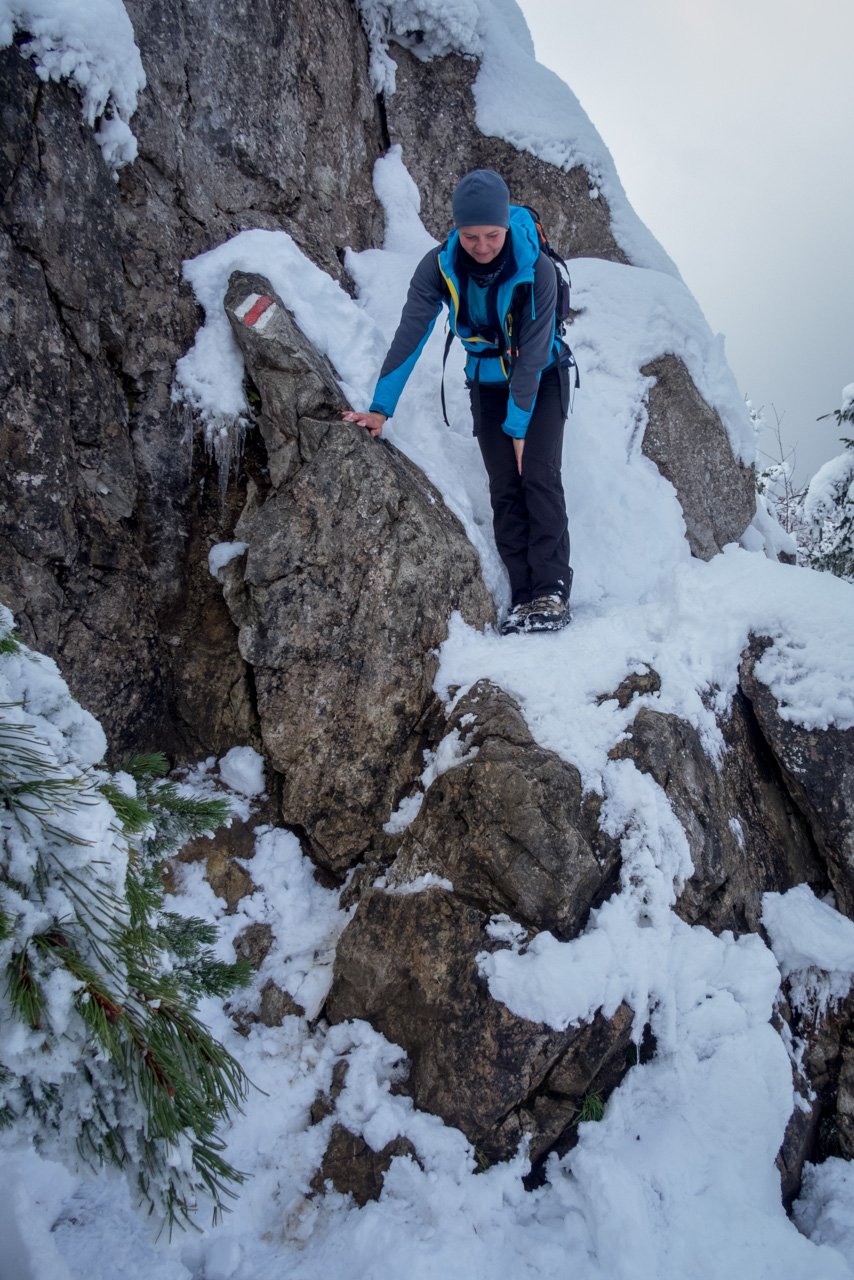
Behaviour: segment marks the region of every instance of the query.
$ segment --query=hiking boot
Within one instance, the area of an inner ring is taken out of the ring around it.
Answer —
[[[511,609],[500,628],[500,634],[504,636],[521,633],[525,630],[525,624],[532,607],[531,602],[525,602],[516,605]]]
[[[537,597],[529,607],[529,611],[525,620],[524,628],[526,632],[535,631],[557,631],[566,626],[570,620],[569,601],[558,593]]]

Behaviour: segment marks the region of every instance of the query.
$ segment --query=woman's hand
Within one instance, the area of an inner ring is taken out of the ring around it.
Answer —
[[[384,423],[387,421],[387,416],[379,412],[371,411],[367,412],[355,411],[349,411],[342,414],[343,420],[355,423],[367,429],[372,437],[381,436]]]
[[[521,438],[513,437],[513,446],[519,475],[522,475],[522,459],[525,441],[524,437]]]

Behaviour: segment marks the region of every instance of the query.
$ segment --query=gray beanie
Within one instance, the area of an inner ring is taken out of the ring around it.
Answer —
[[[452,203],[455,227],[486,226],[509,227],[509,190],[501,176],[489,169],[479,169],[469,173],[462,178],[453,194]]]

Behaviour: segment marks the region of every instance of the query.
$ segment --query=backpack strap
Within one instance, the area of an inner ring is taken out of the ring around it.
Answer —
[[[539,214],[531,206],[523,206],[533,220],[537,232],[540,250],[546,254],[552,261],[555,271],[558,289],[556,307],[557,322],[559,329],[570,315],[571,276],[567,263],[551,246],[545,234]],[[564,268],[562,273],[560,267]]]
[[[481,419],[480,385],[479,381],[480,369],[479,360],[476,364],[474,376],[471,388],[471,400],[473,424],[473,436],[477,437],[480,433]]]
[[[445,372],[445,368],[449,352],[455,335],[450,326],[446,339],[442,364],[441,389],[441,401],[443,416],[446,426],[450,426],[449,420],[447,415],[444,385]]]

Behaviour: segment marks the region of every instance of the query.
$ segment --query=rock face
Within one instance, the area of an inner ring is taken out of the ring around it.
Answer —
[[[592,904],[615,886],[619,862],[618,846],[597,827],[598,797],[583,796],[579,773],[553,753],[536,746],[516,702],[489,681],[480,681],[457,705],[447,724],[449,734],[462,735],[466,751],[472,758],[443,774],[428,790],[417,817],[405,833],[388,881],[401,887],[428,873],[453,881],[455,894],[488,915],[504,913],[527,928],[550,930],[562,938],[575,936],[583,926]]]
[[[8,408],[4,424],[4,456],[12,461],[0,511],[0,584],[25,640],[58,659],[79,699],[102,719],[116,754],[158,743],[181,757],[222,750],[236,740],[251,741],[257,722],[252,674],[238,651],[234,625],[205,563],[209,546],[229,538],[250,491],[263,491],[281,462],[263,421],[261,439],[251,433],[222,510],[215,500],[211,463],[193,445],[193,426],[170,401],[175,362],[192,344],[199,317],[180,263],[247,228],[284,228],[315,261],[346,284],[342,249],[377,245],[384,230],[371,179],[374,160],[398,140],[421,192],[426,225],[444,235],[452,187],[465,169],[485,164],[504,171],[515,196],[540,209],[554,243],[565,255],[625,259],[610,230],[608,208],[580,167],[567,174],[475,128],[472,89],[477,63],[454,55],[425,64],[397,45],[397,92],[382,102],[369,89],[369,49],[354,6],[344,0],[254,7],[251,20],[219,0],[201,6],[127,1],[148,81],[133,122],[140,156],[112,182],[71,88],[41,81],[13,47],[0,55],[5,133],[0,154],[0,261],[4,275],[2,376]],[[712,489],[732,489],[733,468],[724,451],[716,455]],[[695,493],[677,483],[690,531]],[[685,421],[685,456],[693,452],[693,419]],[[739,534],[737,511],[717,539]]]
[[[181,280],[181,262],[249,227],[285,228],[324,269],[341,278],[340,250],[377,244],[383,221],[371,184],[372,165],[386,146],[378,105],[368,86],[368,48],[355,10],[348,2],[255,7],[251,18],[216,0],[202,6],[127,2],[149,83],[133,120],[140,156],[113,184],[90,128],[81,120],[79,96],[65,84],[42,83],[14,47],[0,52],[4,130],[0,155],[2,306],[3,457],[13,460],[10,489],[0,496],[0,587],[25,641],[57,658],[79,699],[102,720],[116,754],[157,744],[182,755],[218,750],[252,736],[251,689],[230,619],[205,563],[208,546],[226,537],[245,497],[246,483],[267,464],[250,446],[225,514],[199,494],[209,464],[192,450],[192,433],[169,399],[176,360],[191,346],[199,319],[190,290]]]
[[[409,1086],[416,1103],[460,1127],[490,1160],[511,1155],[525,1131],[531,1133],[534,1160],[572,1126],[573,1107],[616,1055],[620,1071],[598,1084],[610,1089],[624,1069],[632,1015],[627,1008],[589,1028],[570,1028],[561,1033],[518,1017],[492,998],[478,973],[477,956],[504,944],[489,930],[491,916],[505,915],[536,933],[548,927],[564,938],[582,930],[591,906],[613,888],[619,860],[616,846],[598,830],[596,798],[583,798],[578,773],[550,752],[536,746],[515,703],[501,690],[482,680],[458,704],[445,727],[451,736],[464,732],[465,759],[432,783],[388,873],[389,890],[367,889],[339,944],[327,1013],[332,1021],[364,1017],[406,1051],[412,1065]],[[453,882],[453,889],[418,889],[419,879],[431,875]]]
[[[453,609],[476,626],[494,620],[494,607],[480,577],[479,562],[460,525],[425,477],[389,444],[340,419],[342,401],[331,374],[301,334],[266,279],[234,273],[225,306],[262,402],[262,427],[271,459],[272,492],[237,523],[237,535],[249,544],[243,580],[246,596],[229,595],[242,655],[252,665],[264,747],[283,778],[282,815],[286,823],[306,831],[318,862],[338,874],[360,859],[379,823],[419,771],[424,732],[418,727],[431,700],[439,647]],[[256,294],[270,298],[275,311],[262,330],[246,324],[234,309]]]
[[[159,745],[183,761],[250,741],[266,752],[278,816],[301,833],[316,863],[336,880],[364,855],[368,866],[347,888],[356,912],[340,942],[328,1017],[365,1017],[409,1053],[414,1101],[462,1127],[487,1160],[508,1156],[528,1132],[533,1158],[571,1146],[583,1107],[608,1094],[629,1067],[632,1010],[626,1005],[562,1033],[518,1017],[493,1000],[478,972],[478,955],[549,930],[570,939],[618,882],[619,850],[598,828],[598,798],[583,795],[577,771],[534,743],[515,704],[502,691],[481,683],[446,718],[432,693],[436,655],[453,608],[476,626],[495,617],[472,549],[431,484],[393,448],[340,421],[341,396],[330,367],[305,340],[263,277],[236,277],[226,305],[261,405],[222,503],[214,465],[194,443],[194,423],[171,402],[174,362],[190,348],[201,318],[180,264],[247,228],[285,229],[312,259],[348,287],[342,251],[379,245],[383,218],[371,184],[373,163],[395,141],[421,192],[424,223],[440,239],[448,230],[451,190],[465,170],[484,165],[503,171],[516,201],[536,206],[559,252],[625,263],[605,203],[581,167],[565,173],[476,129],[472,87],[478,64],[454,55],[427,64],[397,46],[397,93],[378,102],[369,88],[367,42],[349,0],[245,5],[126,0],[149,81],[133,123],[141,153],[114,184],[69,86],[41,81],[13,47],[0,53],[4,132],[0,141],[0,382],[5,410],[0,429],[0,589],[26,642],[58,659],[79,700],[101,718],[116,755]],[[619,753],[660,781],[686,831],[696,869],[677,908],[687,921],[739,932],[758,928],[761,893],[806,881],[854,915],[852,732],[809,733],[789,724],[756,674],[760,641],[742,663],[741,691],[723,731],[729,751],[718,768],[690,726],[654,710],[655,674],[622,683],[615,698],[647,697]],[[724,429],[674,355],[665,351],[642,371],[653,379],[644,449],[677,490],[693,555],[706,559],[741,534],[753,515],[752,473],[734,460]],[[849,1008],[798,1031],[808,1043],[802,1062],[821,1104],[791,1126],[780,1162],[789,1196],[814,1139],[825,1154],[854,1153],[854,1062]],[[400,1144],[375,1154],[340,1126],[333,1131],[320,1179],[368,1199]],[[231,912],[252,888],[249,828],[192,851]],[[377,834],[423,769],[422,751],[455,741],[458,764],[437,776],[407,830]],[[248,1019],[274,1026],[301,1010],[271,981]],[[259,331],[236,311],[248,292],[270,296],[276,311]],[[242,538],[250,549],[211,577],[206,554],[214,543]],[[259,966],[273,938],[262,927],[239,938],[238,952]]]
[[[816,850],[815,842],[782,780],[773,757],[766,748],[745,697],[739,693],[734,700],[728,720],[722,725],[727,749],[720,762],[707,756],[696,730],[685,722],[644,707],[639,710],[627,737],[612,753],[613,758],[631,759],[641,771],[650,773],[664,790],[687,835],[695,871],[680,897],[676,910],[688,923],[705,925],[717,933],[727,928],[738,934],[758,929],[762,911],[762,895],[769,891],[783,892],[799,883],[808,882],[819,892],[827,885],[827,870]]]
[[[402,46],[392,43],[389,51],[397,65],[395,92],[384,103],[390,142],[401,144],[405,163],[420,191],[422,221],[433,236],[442,241],[453,225],[451,198],[457,182],[468,170],[489,167],[501,173],[508,185],[513,203],[532,205],[539,213],[553,245],[563,257],[596,257],[618,262],[628,261],[611,234],[608,204],[601,197],[591,198],[594,186],[581,165],[566,173],[499,138],[486,136],[477,129],[472,86],[479,70],[478,61],[453,54],[424,63]]]
[[[756,676],[755,667],[771,641],[754,637],[740,671],[741,684],[750,700],[760,729],[778,764],[793,798],[811,832],[824,862],[841,911],[850,916],[854,915],[854,730],[841,731],[833,727],[819,731],[807,730],[784,719],[772,693]]]
[[[366,42],[355,8],[344,0],[332,0],[321,5],[264,3],[252,7],[251,18],[223,0],[209,0],[203,5],[175,5],[165,0],[128,0],[127,6],[149,83],[132,123],[140,143],[140,158],[121,178],[137,195],[160,206],[159,213],[180,222],[190,219],[204,231],[207,249],[243,228],[285,228],[327,270],[340,274],[337,251],[379,243],[383,218],[370,182],[373,163],[385,146],[379,107],[369,87]]]
[[[674,355],[665,355],[640,370],[643,374],[655,379],[648,398],[648,421],[642,445],[643,453],[655,463],[662,475],[674,485],[685,517],[687,537],[693,556],[708,561],[728,543],[738,541],[753,518],[756,509],[754,469],[735,460],[726,431],[718,415],[700,396],[683,363]],[[685,427],[688,422],[693,429],[686,435]],[[724,474],[727,480],[722,484],[719,480]]]
[[[156,731],[161,694],[159,670],[164,647],[151,614],[151,584],[130,521],[138,499],[138,481],[128,429],[129,407],[119,368],[124,344],[125,289],[116,194],[91,130],[81,121],[78,95],[65,85],[43,85],[13,47],[0,52],[0,95],[4,104],[4,134],[0,157],[0,265],[2,272],[0,375],[4,410],[0,429],[0,587],[25,641],[59,659],[84,703],[104,720],[120,743],[145,706]]]
[[[526,1130],[532,1134],[531,1156],[536,1160],[573,1122],[573,1109],[565,1103],[588,1085],[609,1052],[595,1053],[592,1072],[579,1061],[591,1051],[588,1029],[569,1028],[563,1032],[520,1018],[492,998],[478,974],[476,956],[499,945],[487,934],[488,917],[443,888],[411,893],[368,890],[339,942],[327,1015],[334,1022],[355,1018],[366,1018],[391,1041],[405,1048],[412,1067],[407,1087],[418,1105],[460,1128],[489,1161],[511,1156]],[[607,1038],[612,1048],[630,1028],[631,1012],[620,1012]],[[551,1098],[546,1078],[553,1067],[557,1073],[556,1099]],[[577,1041],[578,1062],[572,1053]]]

